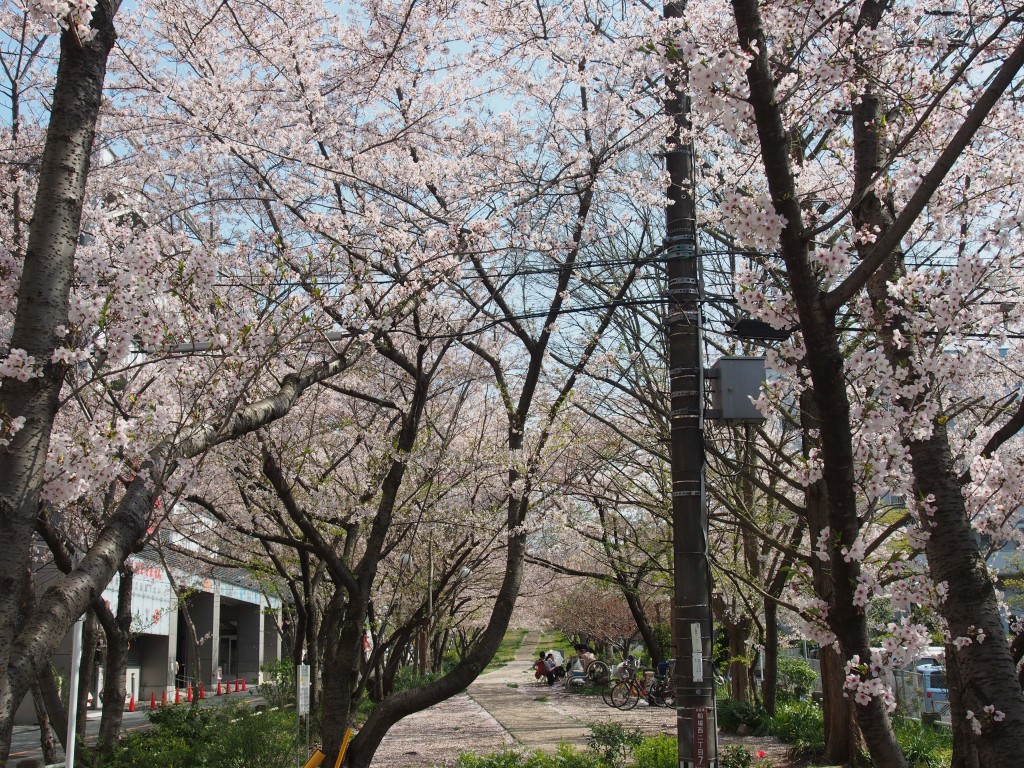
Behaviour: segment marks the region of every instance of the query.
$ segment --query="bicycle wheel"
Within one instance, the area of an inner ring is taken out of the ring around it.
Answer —
[[[594,660],[588,667],[586,673],[587,678],[596,684],[605,684],[610,678],[610,670],[608,666],[605,662],[598,660]]]
[[[611,695],[614,688],[612,687],[606,687],[602,692],[602,699],[608,706],[612,707],[616,706],[615,705],[612,700]]]
[[[610,696],[613,706],[622,710],[629,710],[635,707],[639,700],[639,694],[635,683],[628,681],[619,681],[612,689]]]
[[[673,685],[666,684],[665,681],[652,687],[652,696],[651,703],[655,706],[674,707],[676,694]]]

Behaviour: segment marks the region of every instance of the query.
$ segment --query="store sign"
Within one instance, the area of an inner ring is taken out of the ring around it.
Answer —
[[[164,570],[159,566],[139,560],[130,560],[128,564],[133,571],[131,609],[133,615],[131,631],[138,634],[168,635],[170,631],[169,614],[177,609],[177,602]],[[119,583],[119,576],[115,574],[113,579],[103,593],[103,598],[112,609],[116,606]]]

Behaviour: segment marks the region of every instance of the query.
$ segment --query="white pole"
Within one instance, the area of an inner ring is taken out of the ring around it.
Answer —
[[[73,632],[71,662],[69,684],[69,698],[66,743],[67,743],[65,764],[66,768],[74,768],[76,739],[76,728],[80,665],[82,653],[82,637],[84,622],[84,616],[79,618],[75,624]]]

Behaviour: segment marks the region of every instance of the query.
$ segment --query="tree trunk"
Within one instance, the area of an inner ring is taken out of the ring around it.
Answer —
[[[370,716],[351,745],[347,761],[348,768],[368,768],[377,748],[391,726],[405,716],[444,700],[467,687],[486,667],[498,649],[510,621],[521,582],[526,543],[522,535],[510,538],[506,558],[505,574],[488,625],[477,642],[452,671],[443,677],[429,684],[397,693],[387,698]]]
[[[764,31],[758,0],[732,0],[740,45],[751,59],[747,73],[749,101],[754,114],[760,151],[775,211],[786,219],[778,244],[798,316],[805,349],[804,362],[810,373],[820,430],[823,478],[828,489],[828,523],[831,534],[828,544],[833,593],[827,620],[847,659],[857,657],[865,664],[871,659],[865,612],[853,600],[861,570],[859,561],[844,559],[841,549],[857,539],[860,529],[855,485],[850,406],[836,323],[836,310],[826,299],[811,261],[799,192],[791,166],[789,134],[784,123],[768,53],[770,47]],[[864,705],[857,705],[858,720],[875,764],[887,768],[906,768],[907,764],[893,732],[882,701],[874,697]]]
[[[779,645],[777,614],[777,604],[770,598],[764,598],[764,609],[765,635],[763,661],[764,677],[762,685],[763,707],[771,715],[775,715],[778,672],[778,643]]]
[[[40,742],[44,763],[48,765],[57,762],[57,742],[50,724],[50,719],[44,701],[40,684],[37,680],[32,686],[31,692],[35,714],[40,730]]]
[[[63,364],[51,362],[54,350],[63,343],[57,327],[67,326],[68,304],[87,177],[104,82],[107,57],[114,43],[113,17],[119,2],[101,1],[96,4],[92,25],[98,32],[92,40],[83,44],[72,31],[62,33],[60,59],[22,273],[18,288],[19,297],[9,348],[24,350],[39,365],[39,374],[25,381],[6,377],[0,386],[0,412],[12,418],[24,418],[24,425],[0,452],[0,671],[0,741],[0,764],[5,763],[9,753],[14,711],[33,683],[37,672],[17,670],[9,663],[14,649],[22,577],[30,556],[47,451],[65,372]]]
[[[97,749],[101,752],[109,752],[119,739],[126,695],[126,672],[132,620],[131,599],[134,570],[127,564],[122,564],[119,570],[118,602],[114,622],[104,622],[107,644],[104,683],[102,695],[102,711]]]
[[[99,629],[98,622],[95,612],[91,609],[87,612],[83,627],[82,646],[82,654],[79,669],[79,684],[77,696],[76,727],[80,747],[84,745],[88,711],[88,699],[92,689],[96,670],[96,658],[99,642]]]
[[[652,660],[652,664],[656,666],[659,662],[664,661],[664,654],[657,636],[646,615],[637,588],[619,582],[619,586],[630,612],[636,623],[637,629]]]
[[[182,594],[172,569],[168,565],[161,546],[159,548],[160,559],[167,576],[169,585],[175,597],[179,619],[185,624],[186,632],[187,652],[183,671],[187,686],[191,686],[194,681],[197,689],[202,679],[200,656],[200,646],[198,636],[189,606],[189,593]],[[193,707],[197,707],[199,703],[197,692],[192,701]],[[174,686],[179,685],[175,679]]]
[[[961,686],[949,684],[950,679],[959,681],[961,677],[954,646],[946,644],[946,677],[949,690],[950,715],[952,727],[953,743],[953,753],[950,768],[979,768],[978,751],[976,745],[976,738],[966,717],[966,708],[963,703],[961,692]]]
[[[825,645],[820,648],[819,662],[822,685],[822,702],[824,717],[825,752],[822,760],[828,764],[855,764],[861,745],[856,719],[852,714],[853,703],[844,695],[844,661],[831,645]],[[806,487],[805,496],[808,532],[811,542],[816,542],[822,531],[828,524],[828,490],[822,479]],[[828,606],[832,601],[832,580],[830,563],[814,555],[810,559],[814,594]],[[803,448],[805,456],[816,446],[808,437],[818,430],[817,407],[810,389],[801,393],[801,427],[805,442]]]
[[[750,660],[747,655],[747,646],[753,622],[749,616],[742,615],[738,618],[734,617],[735,605],[729,606],[721,596],[715,595],[712,603],[718,628],[725,633],[729,651],[729,658],[726,673],[729,680],[729,694],[732,699],[738,701],[749,701],[751,697],[750,682],[748,678],[748,667]]]
[[[1024,697],[1004,631],[996,593],[979,552],[974,532],[968,520],[961,486],[954,468],[944,419],[936,418],[930,439],[909,443],[915,478],[915,490],[920,498],[935,497],[922,519],[928,533],[925,547],[933,582],[947,585],[946,599],[939,607],[952,639],[965,638],[972,640],[947,660],[958,672],[958,678],[950,683],[959,687],[963,709],[972,711],[982,726],[982,734],[975,739],[979,763],[987,768],[1008,768],[1019,766],[1024,749]],[[1006,716],[999,723],[985,713],[987,705]],[[984,633],[984,642],[977,639]]]
[[[67,714],[52,667],[48,666],[38,678],[38,684],[41,692],[44,705],[47,711],[50,723],[63,749],[67,751],[67,733],[68,727]]]

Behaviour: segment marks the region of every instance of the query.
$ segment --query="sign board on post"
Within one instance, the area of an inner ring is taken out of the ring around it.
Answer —
[[[297,714],[304,715],[309,713],[310,687],[310,667],[306,664],[300,664],[297,668]]]
[[[709,764],[708,743],[709,745],[707,707],[694,707],[693,718],[693,768],[707,768]]]
[[[697,621],[690,624],[691,634],[692,656],[692,678],[694,682],[703,682],[703,668],[701,626]]]

